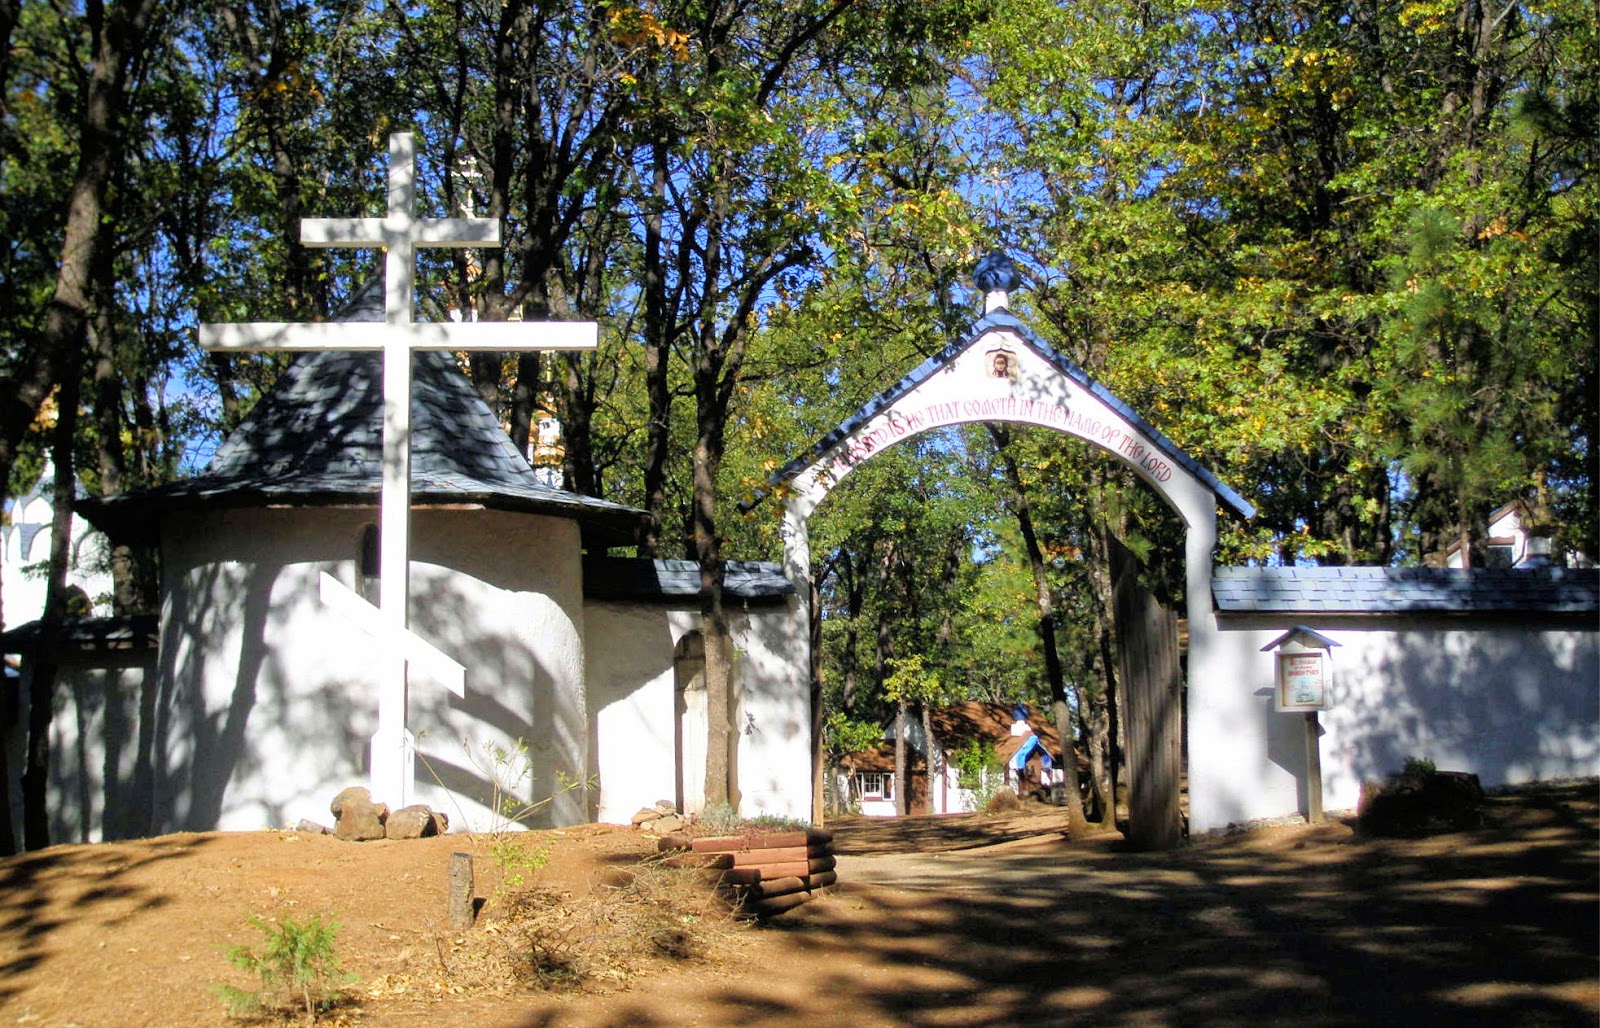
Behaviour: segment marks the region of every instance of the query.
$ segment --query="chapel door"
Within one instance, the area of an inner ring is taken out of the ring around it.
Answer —
[[[674,661],[675,693],[675,727],[676,801],[679,811],[686,814],[697,814],[703,812],[708,729],[704,647],[702,635],[695,631],[684,637],[676,647]]]

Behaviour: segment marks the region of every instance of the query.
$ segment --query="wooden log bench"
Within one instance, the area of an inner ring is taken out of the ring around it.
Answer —
[[[837,882],[836,859],[832,850],[833,832],[821,829],[798,830],[735,836],[703,837],[672,835],[659,839],[658,846],[669,866],[697,868],[716,873],[718,885],[742,911],[762,917],[775,915],[803,904]]]

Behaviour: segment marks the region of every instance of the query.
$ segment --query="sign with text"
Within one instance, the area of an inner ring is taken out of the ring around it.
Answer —
[[[1277,660],[1276,710],[1280,712],[1309,712],[1327,709],[1328,681],[1327,653],[1319,650],[1297,652],[1278,652]]]

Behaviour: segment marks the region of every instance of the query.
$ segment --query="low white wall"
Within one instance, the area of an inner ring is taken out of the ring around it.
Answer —
[[[591,601],[585,608],[591,704],[594,710],[595,768],[600,781],[597,817],[601,822],[626,824],[640,808],[674,796],[676,787],[674,647],[683,636],[700,628],[699,612],[665,606]],[[797,629],[792,612],[784,607],[759,607],[729,615],[735,650],[735,694],[730,712],[734,733],[734,788],[741,816],[768,814],[809,821],[811,800],[809,692],[803,665],[797,666],[792,635]]]
[[[594,714],[593,740],[594,770],[598,777],[597,821],[627,825],[634,813],[661,800],[675,801],[675,701],[674,652],[677,642],[699,623],[698,613],[657,607],[590,601],[585,608],[585,632],[591,709]]]
[[[762,607],[733,615],[731,620],[736,650],[738,693],[734,711],[737,754],[735,765],[739,813],[747,818],[765,814],[809,822],[812,812],[810,675],[804,658],[809,633],[805,617],[792,598],[788,606]]]
[[[144,772],[137,743],[140,708],[147,700],[145,689],[154,689],[156,656],[153,651],[135,656],[107,655],[113,666],[89,666],[71,661],[59,667],[55,683],[56,709],[51,724],[47,801],[51,843],[93,842],[136,834],[139,824],[130,820],[138,808],[131,802]],[[5,783],[18,845],[21,841],[22,809],[20,778],[25,762],[30,676],[26,671],[19,681],[16,716],[4,737],[12,780]],[[121,740],[108,748],[104,739]]]
[[[1331,709],[1320,715],[1324,807],[1330,811],[1355,807],[1361,781],[1400,771],[1407,756],[1430,760],[1441,769],[1476,773],[1486,787],[1600,774],[1600,626],[1578,620],[1441,617],[1269,617],[1223,615],[1214,642],[1226,673],[1209,682],[1190,681],[1188,730],[1192,833],[1210,830],[1235,822],[1303,813],[1306,809],[1304,717],[1273,711],[1275,656],[1260,650],[1296,624],[1304,624],[1340,644],[1331,650]]]

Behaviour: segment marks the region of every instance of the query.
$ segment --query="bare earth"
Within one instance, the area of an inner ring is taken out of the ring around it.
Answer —
[[[839,888],[761,928],[672,910],[685,935],[608,918],[649,839],[628,829],[590,826],[543,834],[555,844],[550,865],[529,877],[551,901],[543,922],[554,951],[589,936],[648,934],[660,945],[594,961],[585,985],[560,992],[538,988],[520,968],[486,960],[508,930],[485,842],[464,837],[360,844],[279,832],[183,834],[123,844],[60,846],[0,863],[0,1025],[81,1026],[231,1024],[211,983],[249,984],[221,958],[223,946],[261,942],[246,918],[330,915],[341,924],[337,952],[358,979],[348,1004],[325,1021],[352,1025],[1005,1024],[1586,1025],[1600,1022],[1600,825],[1594,783],[1493,799],[1484,829],[1406,840],[1358,838],[1347,824],[1285,826],[1199,841],[1174,854],[1128,854],[1115,836],[1066,841],[1060,814],[1040,807],[1015,816],[838,823]],[[452,852],[475,851],[484,910],[476,927],[458,935],[446,927],[447,863]],[[578,907],[593,913],[585,922],[559,920]],[[669,888],[699,888],[687,875]]]

